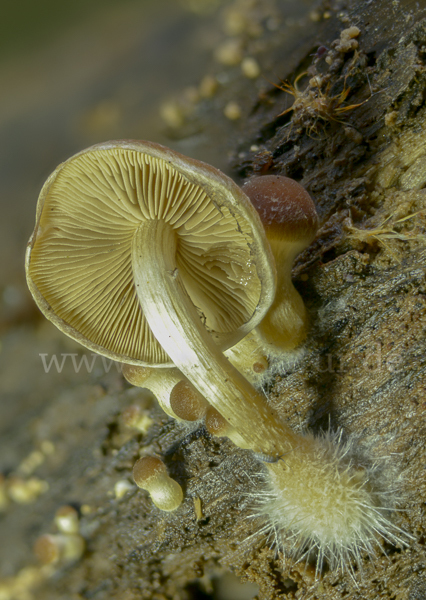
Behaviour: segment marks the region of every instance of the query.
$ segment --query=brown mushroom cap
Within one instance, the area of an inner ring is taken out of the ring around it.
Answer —
[[[34,553],[38,560],[44,564],[50,564],[58,562],[60,555],[60,548],[54,536],[49,534],[44,534],[37,539],[34,545]]]
[[[69,505],[62,506],[56,511],[54,520],[57,527],[59,531],[63,533],[70,534],[74,534],[79,532],[80,525],[79,522],[79,516],[77,510],[73,507]]]
[[[146,381],[152,374],[154,369],[147,367],[129,364],[123,363],[121,366],[122,373],[126,380],[131,384],[138,387],[143,387]]]
[[[39,197],[36,226],[27,248],[26,265],[28,285],[40,309],[60,329],[87,347],[106,356],[129,364],[167,366],[171,364],[170,359],[152,334],[140,306],[133,282],[131,251],[132,237],[143,220],[164,220],[175,230],[178,240],[176,261],[180,276],[200,318],[222,349],[233,345],[261,320],[273,298],[275,277],[273,261],[258,218],[246,196],[234,182],[214,168],[158,145],[147,142],[120,141],[101,144],[83,151],[59,166],[46,182]]]
[[[226,435],[230,428],[228,421],[213,407],[209,407],[206,414],[205,423],[207,429],[210,434],[215,435],[219,437]]]
[[[85,542],[82,536],[78,534],[44,534],[37,539],[34,546],[34,552],[39,561],[45,564],[55,564],[61,561],[65,562],[78,560],[82,555],[85,548]]]
[[[254,177],[245,183],[242,189],[248,196],[258,212],[267,234],[269,240],[282,239],[298,241],[302,240],[305,245],[314,238],[318,225],[318,216],[313,202],[307,190],[295,180],[284,176],[274,175],[267,175],[258,177]]]
[[[149,485],[152,480],[156,480],[160,476],[167,473],[167,468],[160,458],[153,456],[147,456],[139,459],[133,466],[133,477],[136,484],[145,490],[145,486]]]
[[[244,439],[229,423],[214,407],[210,406],[207,409],[205,417],[205,423],[207,431],[212,435],[219,437],[228,437],[236,445],[242,448],[250,448],[250,446]]]
[[[191,383],[185,380],[180,380],[173,388],[170,395],[170,405],[174,413],[180,418],[186,421],[196,421],[204,417],[206,411],[208,406],[207,402],[195,388]]]

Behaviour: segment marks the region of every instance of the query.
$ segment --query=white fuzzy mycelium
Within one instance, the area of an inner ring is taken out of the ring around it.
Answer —
[[[406,546],[412,538],[389,520],[389,514],[395,507],[397,493],[394,469],[387,470],[385,461],[369,462],[357,447],[358,439],[342,440],[342,432],[333,433],[328,432],[318,436],[308,433],[303,436],[303,447],[295,448],[274,463],[265,463],[266,472],[261,477],[262,482],[250,496],[254,504],[254,517],[262,517],[265,525],[255,533],[266,534],[275,544],[278,550],[297,559],[315,563],[317,577],[327,560],[330,569],[353,570],[353,562],[360,566],[363,552],[374,558],[381,539],[398,546]]]

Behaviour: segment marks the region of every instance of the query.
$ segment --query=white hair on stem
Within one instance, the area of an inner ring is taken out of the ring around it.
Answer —
[[[354,563],[362,572],[362,556],[365,552],[373,560],[381,546],[381,539],[395,546],[407,546],[414,538],[389,520],[389,514],[397,509],[399,478],[394,459],[390,462],[389,457],[380,457],[373,460],[367,448],[362,449],[358,438],[354,436],[344,442],[342,429],[334,433],[329,431],[317,436],[307,433],[303,436],[313,445],[314,451],[310,453],[310,462],[314,456],[314,463],[309,465],[303,464],[303,456],[295,449],[279,461],[264,460],[262,456],[255,456],[264,466],[264,471],[251,477],[253,488],[247,495],[252,505],[252,514],[248,517],[262,522],[250,538],[266,537],[266,542],[272,545],[285,556],[290,556],[298,562],[315,563],[315,572],[317,578],[327,562],[331,570],[347,571],[355,581]]]

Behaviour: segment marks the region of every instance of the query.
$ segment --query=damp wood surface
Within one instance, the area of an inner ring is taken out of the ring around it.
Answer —
[[[220,600],[215,583],[228,571],[257,586],[257,600],[369,600],[384,599],[419,600],[426,598],[425,506],[426,490],[426,187],[426,3],[379,0],[374,2],[333,0],[312,6],[301,35],[284,36],[273,29],[262,38],[264,62],[280,86],[309,71],[298,83],[301,95],[313,76],[327,77],[322,89],[327,98],[337,98],[325,118],[306,101],[306,113],[298,116],[290,108],[295,97],[266,82],[258,94],[242,75],[231,77],[217,97],[202,104],[173,135],[185,140],[203,123],[207,133],[215,126],[227,134],[230,173],[240,179],[267,173],[287,175],[300,181],[314,198],[322,224],[313,245],[298,258],[294,270],[295,282],[307,305],[312,326],[302,349],[283,358],[263,387],[269,399],[296,431],[342,429],[345,436],[357,436],[374,457],[390,457],[400,483],[400,510],[392,516],[393,522],[416,538],[407,549],[385,543],[375,559],[363,555],[362,570],[344,574],[325,570],[317,580],[314,567],[280,556],[270,542],[255,533],[262,523],[252,517],[252,495],[261,484],[262,463],[224,438],[215,440],[202,427],[188,428],[167,418],[144,391],[128,385],[113,364],[107,373],[99,356],[89,379],[83,369],[75,374],[69,358],[61,372],[40,373],[40,353],[83,356],[81,348],[32,314],[23,320],[2,323],[3,360],[0,366],[3,395],[1,452],[4,477],[29,476],[21,462],[37,450],[41,461],[31,474],[49,486],[29,504],[8,503],[1,515],[2,539],[9,543],[0,545],[1,579],[5,599],[42,600],[193,600],[212,597]],[[37,568],[31,547],[39,535],[53,532],[52,517],[59,506],[72,503],[81,510],[81,532],[88,546],[81,560],[25,583],[23,568]],[[161,455],[170,473],[183,487],[185,500],[177,511],[165,514],[154,507],[147,493],[132,484],[132,467],[140,454]],[[154,423],[144,435],[123,426],[122,411],[135,403],[148,411]],[[337,51],[343,29],[358,27],[357,48],[345,52]],[[244,116],[230,125],[221,108],[231,98],[241,106]],[[114,491],[117,483],[124,481],[131,485],[120,498]],[[321,45],[329,50],[330,64],[317,55]],[[269,3],[282,15],[285,1]],[[339,113],[336,108],[353,106]]]

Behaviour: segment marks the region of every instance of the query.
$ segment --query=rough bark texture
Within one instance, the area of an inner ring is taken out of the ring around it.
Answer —
[[[325,571],[315,580],[312,568],[283,557],[255,532],[259,521],[251,519],[250,497],[262,467],[246,452],[224,439],[212,439],[203,428],[187,429],[168,419],[155,407],[151,409],[154,423],[145,436],[125,429],[120,414],[128,404],[149,405],[145,392],[127,385],[114,366],[108,374],[95,369],[90,382],[66,367],[61,374],[52,372],[48,382],[37,372],[38,353],[80,352],[48,327],[22,328],[8,343],[8,355],[3,367],[6,391],[19,381],[24,434],[5,433],[10,443],[20,435],[26,455],[49,439],[55,449],[36,470],[37,477],[49,483],[49,490],[27,507],[10,504],[5,510],[2,539],[19,541],[1,550],[11,566],[10,575],[32,561],[30,547],[39,534],[53,530],[52,519],[57,506],[73,502],[81,511],[81,530],[88,547],[81,561],[44,574],[31,572],[32,584],[4,598],[162,600],[220,597],[212,582],[227,570],[259,586],[258,599],[377,599],[420,600],[426,597],[425,369],[426,298],[424,214],[414,214],[426,209],[426,120],[425,95],[426,13],[424,2],[334,1],[316,7],[299,40],[284,41],[280,32],[272,31],[263,41],[263,57],[283,81],[293,82],[300,73],[309,72],[294,92],[303,105],[300,111],[288,110],[295,98],[268,84],[256,100],[247,80],[236,76],[218,96],[201,104],[186,127],[196,127],[197,119],[225,130],[226,121],[217,108],[230,98],[241,104],[244,119],[230,130],[233,172],[242,178],[263,173],[285,174],[300,181],[314,197],[321,219],[321,229],[315,243],[298,259],[294,274],[311,316],[311,331],[302,350],[278,363],[264,390],[295,430],[342,428],[346,436],[358,435],[373,460],[387,455],[392,468],[389,477],[400,476],[400,509],[393,517],[394,523],[417,538],[407,549],[386,544],[374,560],[364,556],[362,573],[355,566],[355,575]],[[131,468],[141,452],[163,455],[170,473],[184,487],[185,501],[175,513],[166,514],[154,508],[147,494],[134,487],[120,499],[113,494],[116,481],[131,480]],[[359,28],[358,47],[344,51],[340,33],[352,25]],[[321,105],[307,94],[308,77],[322,76]],[[18,417],[13,404],[3,409],[9,423]],[[321,45],[328,49],[329,63],[318,50]],[[14,347],[19,348],[19,360],[13,360]],[[277,12],[286,7],[271,2]],[[262,14],[257,2],[251,5]]]

